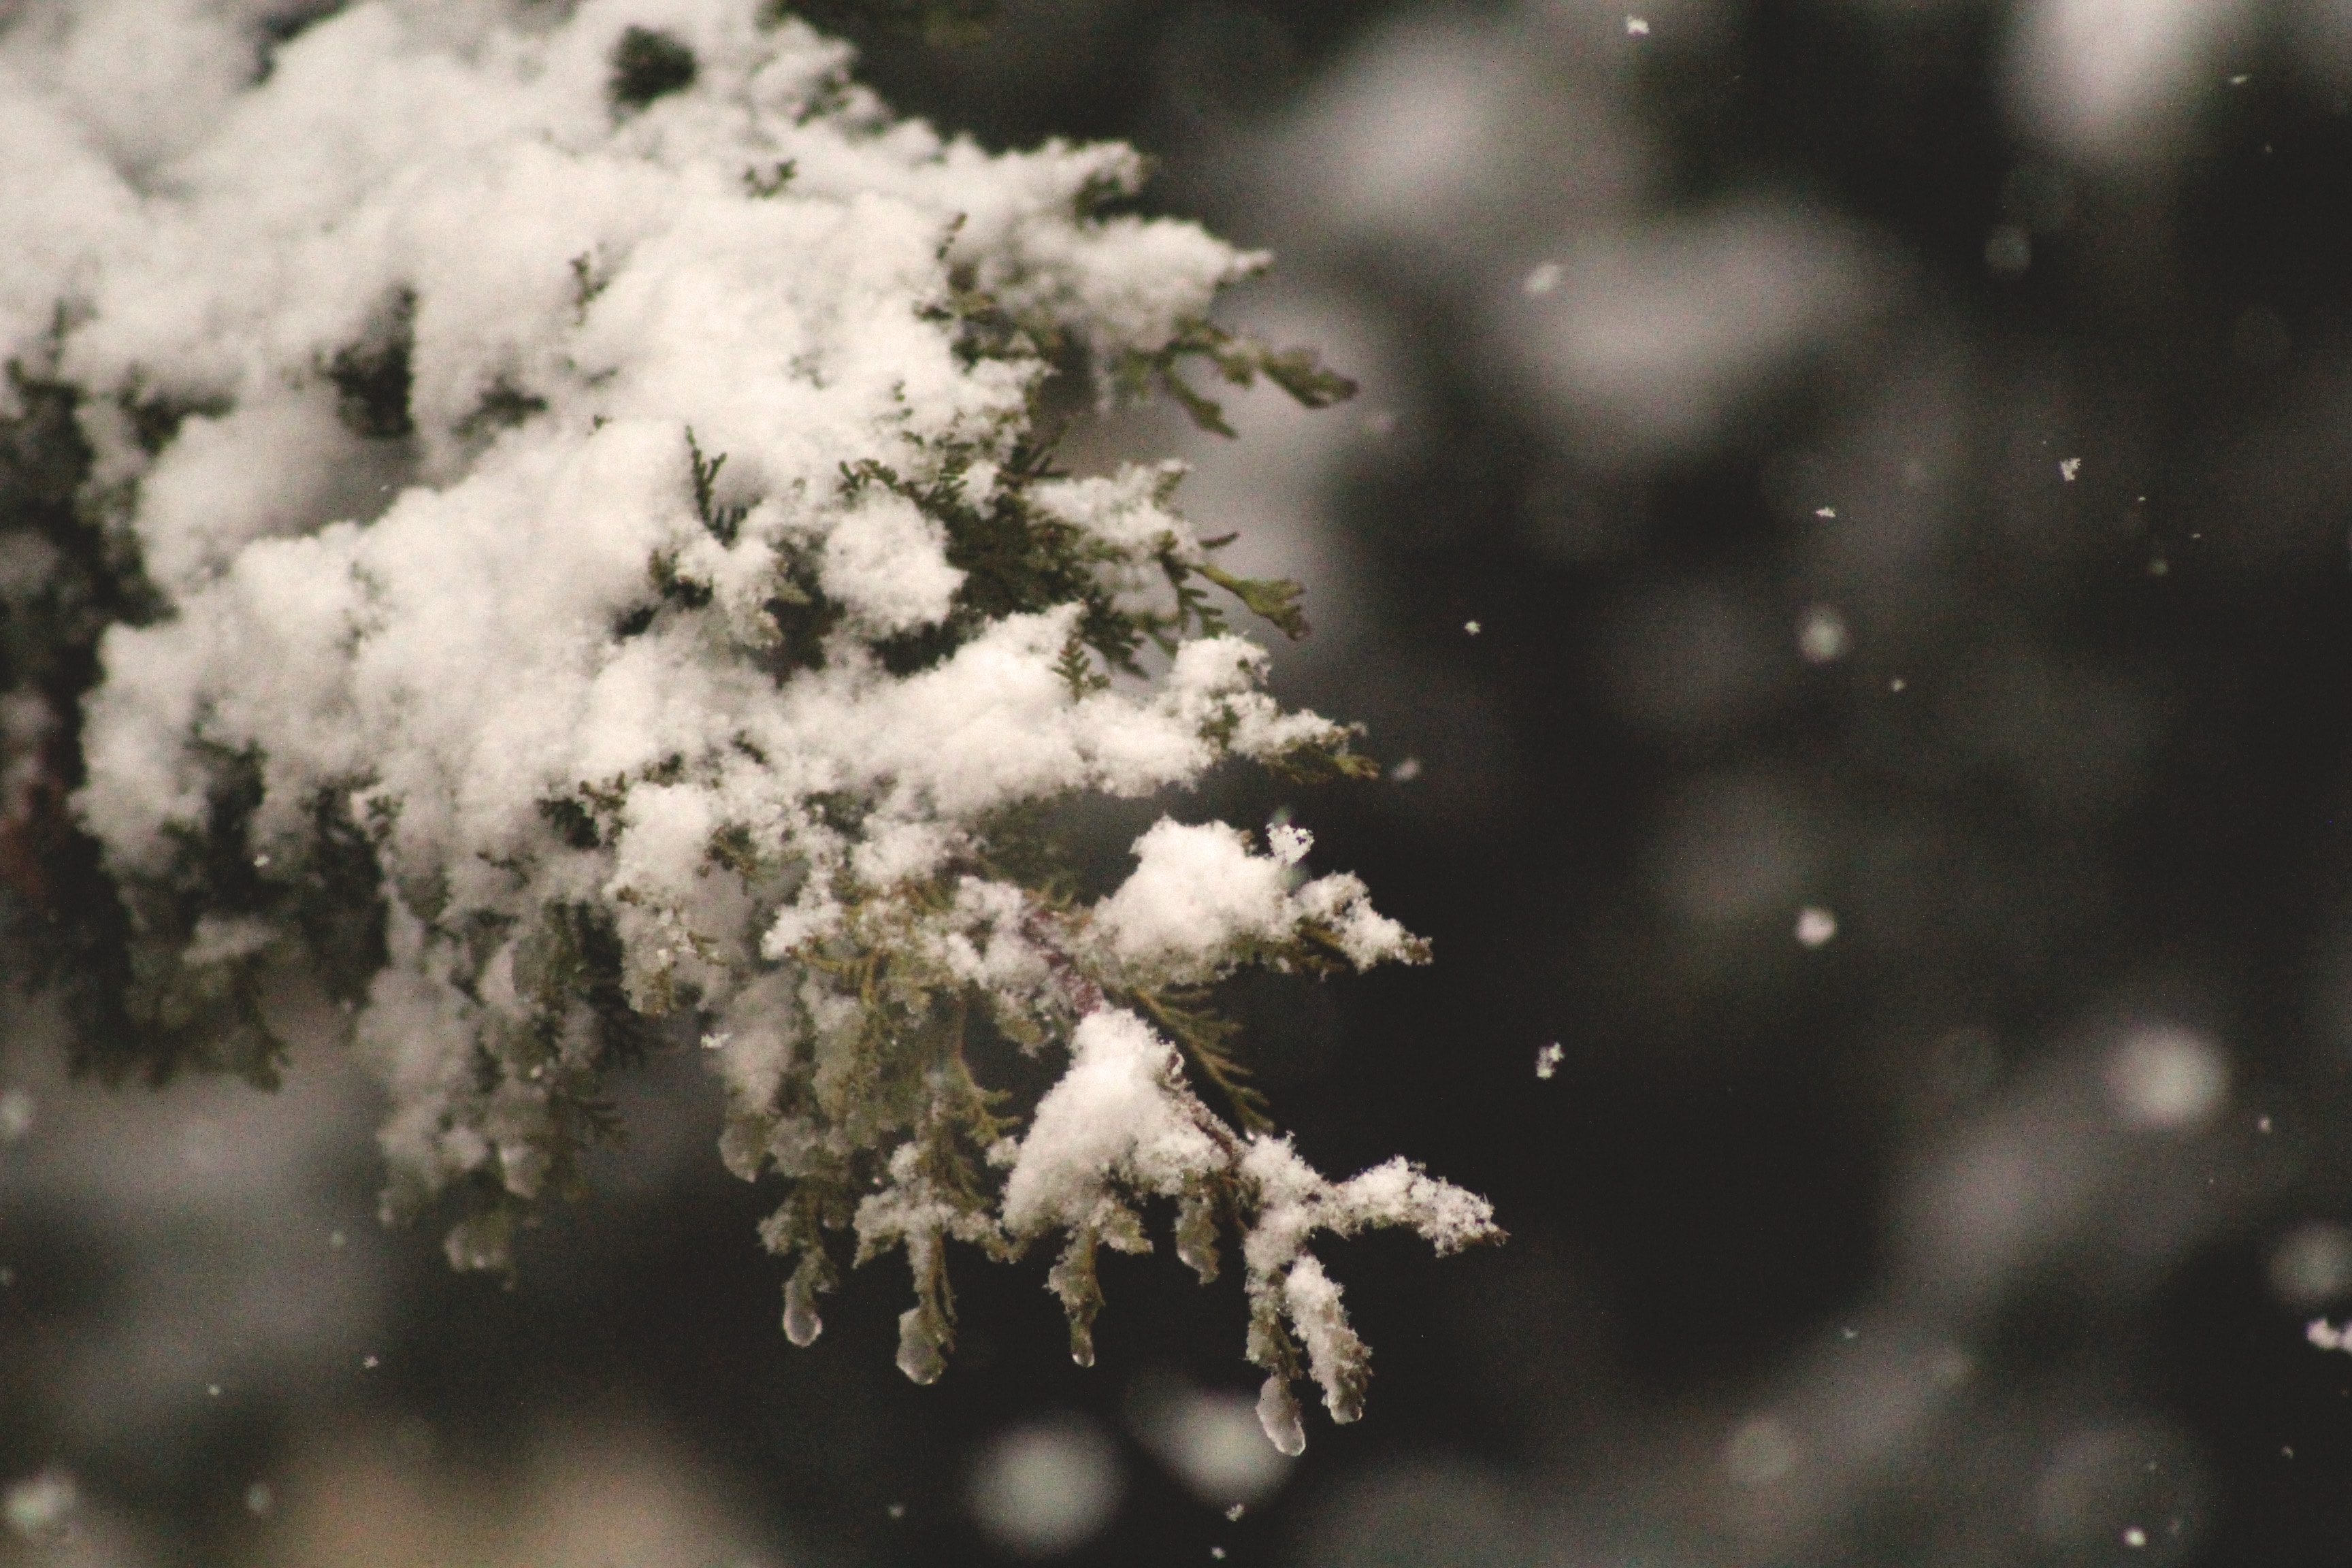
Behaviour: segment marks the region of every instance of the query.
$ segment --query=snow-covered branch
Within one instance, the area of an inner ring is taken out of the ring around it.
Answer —
[[[129,159],[39,82],[0,82],[0,113],[46,151],[0,168],[0,318],[12,435],[65,409],[79,469],[17,551],[10,614],[61,605],[62,664],[9,671],[49,790],[11,782],[12,842],[90,846],[113,889],[62,921],[38,875],[12,874],[17,898],[70,933],[97,997],[85,1057],[110,1072],[207,1064],[268,1080],[279,1055],[258,996],[268,966],[299,960],[352,1005],[355,1039],[389,1089],[387,1214],[448,1211],[453,1263],[503,1269],[516,1206],[577,1184],[581,1151],[612,1129],[604,1078],[647,1050],[699,1037],[729,1087],[730,1168],[786,1181],[765,1242],[793,1260],[785,1328],[806,1343],[835,1266],[828,1235],[854,1231],[857,1258],[903,1250],[917,1278],[899,1361],[920,1382],[938,1374],[953,1337],[947,1243],[1009,1255],[1050,1231],[1065,1245],[1051,1277],[1087,1360],[1097,1247],[1145,1247],[1143,1200],[1173,1200],[1181,1253],[1207,1276],[1221,1227],[1240,1236],[1270,1435],[1301,1444],[1292,1378],[1310,1374],[1340,1420],[1360,1409],[1366,1357],[1307,1242],[1318,1232],[1407,1225],[1445,1250],[1496,1234],[1486,1205],[1400,1162],[1333,1184],[1268,1131],[1200,988],[1246,963],[1320,973],[1426,955],[1349,875],[1305,876],[1306,833],[1160,822],[1121,886],[1089,903],[1038,873],[1029,807],[1076,792],[1149,796],[1235,758],[1309,778],[1363,773],[1345,726],[1278,706],[1229,602],[1300,632],[1297,585],[1234,577],[1173,508],[1174,466],[1078,480],[1055,472],[1039,408],[1048,377],[1091,363],[1102,395],[1157,384],[1216,420],[1177,370],[1192,355],[1231,381],[1265,373],[1311,403],[1345,390],[1308,360],[1245,345],[1205,323],[1216,291],[1265,264],[1186,223],[1104,213],[1141,177],[1131,150],[1062,145],[998,155],[892,116],[849,79],[843,47],[738,0],[590,0],[536,30],[376,0],[309,27],[186,144]],[[975,1078],[967,1048],[981,1030],[1068,1062],[1025,1122]],[[79,764],[53,761],[79,710]]]

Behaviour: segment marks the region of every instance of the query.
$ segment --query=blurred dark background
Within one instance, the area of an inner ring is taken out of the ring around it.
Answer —
[[[72,1475],[89,1523],[78,1544],[8,1540],[29,1561],[674,1563],[1247,1563],[1410,1568],[2342,1563],[2352,1551],[2352,1361],[2308,1342],[2305,1324],[2352,1300],[2352,5],[2339,0],[1541,0],[1508,5],[1010,0],[977,43],[866,27],[863,75],[898,106],[1001,147],[1056,136],[1130,138],[1160,162],[1146,203],[1276,253],[1272,273],[1232,300],[1235,325],[1319,348],[1364,391],[1322,415],[1244,395],[1228,445],[1151,412],[1099,416],[1073,437],[1075,465],[1181,450],[1203,531],[1242,529],[1241,563],[1305,577],[1319,630],[1277,659],[1285,696],[1368,724],[1384,783],[1280,795],[1238,779],[1167,808],[1255,822],[1286,809],[1439,954],[1428,970],[1235,991],[1276,1114],[1326,1170],[1405,1153],[1495,1200],[1509,1245],[1443,1262],[1388,1237],[1328,1249],[1376,1363],[1369,1416],[1281,1466],[1248,1419],[1238,1286],[1196,1289],[1171,1256],[1113,1261],[1094,1369],[1073,1368],[1043,1267],[959,1268],[960,1352],[940,1384],[912,1388],[890,1364],[904,1283],[886,1264],[856,1277],[805,1352],[776,1331],[780,1275],[751,1237],[773,1194],[732,1182],[711,1156],[717,1094],[694,1061],[665,1062],[630,1094],[639,1137],[590,1201],[530,1237],[513,1290],[446,1273],[430,1239],[375,1228],[364,1105],[319,1060],[306,1121],[224,1085],[173,1094],[167,1114],[54,1081],[34,1009],[13,1024],[0,1182],[0,1441],[13,1519]],[[1150,812],[1073,825],[1114,856]]]

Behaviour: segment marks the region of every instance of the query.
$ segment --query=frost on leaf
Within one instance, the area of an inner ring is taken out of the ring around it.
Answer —
[[[1073,794],[1152,796],[1237,761],[1298,781],[1378,776],[1347,727],[1276,702],[1249,620],[1305,633],[1299,584],[1236,576],[1175,508],[1179,465],[1065,476],[1040,430],[1042,389],[1060,366],[1091,365],[1099,396],[1159,392],[1222,426],[1191,374],[1277,384],[1314,406],[1353,390],[1307,353],[1259,346],[1208,322],[1217,291],[1265,265],[1185,222],[1103,212],[1142,178],[1132,149],[1062,143],[1002,155],[898,118],[849,79],[847,49],[754,0],[588,0],[522,30],[378,0],[341,8],[278,47],[268,75],[131,177],[58,100],[0,80],[0,119],[23,153],[0,169],[0,472],[10,626],[48,628],[7,645],[0,873],[26,959],[68,981],[86,1065],[113,1075],[220,1068],[269,1083],[283,1055],[259,1000],[274,970],[304,964],[350,1009],[354,1041],[385,1086],[386,1215],[439,1216],[455,1267],[508,1271],[518,1215],[581,1184],[585,1151],[620,1131],[608,1080],[650,1052],[696,1046],[726,1080],[728,1168],[782,1189],[761,1240],[790,1262],[783,1330],[809,1343],[844,1259],[903,1256],[913,1275],[898,1362],[917,1382],[938,1377],[954,1346],[953,1245],[1007,1258],[1047,1239],[1078,1359],[1089,1357],[1099,1250],[1148,1247],[1159,1205],[1173,1211],[1177,1252],[1205,1279],[1239,1246],[1276,1441],[1298,1442],[1291,1381],[1310,1378],[1340,1419],[1360,1407],[1367,1356],[1308,1241],[1400,1224],[1447,1248],[1496,1234],[1484,1203],[1400,1163],[1333,1184],[1275,1137],[1211,987],[1245,965],[1323,975],[1427,954],[1346,872],[1308,873],[1306,831],[1159,822],[1120,886],[1087,900],[1056,870],[1039,808]],[[1029,1114],[974,1076],[982,1042],[1018,1047],[1064,1069]]]

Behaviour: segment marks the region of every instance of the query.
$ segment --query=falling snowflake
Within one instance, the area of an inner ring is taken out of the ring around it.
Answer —
[[[1815,605],[1805,612],[1799,627],[1798,647],[1801,656],[1807,663],[1826,664],[1841,658],[1851,647],[1851,635],[1843,619],[1834,609],[1825,605]]]

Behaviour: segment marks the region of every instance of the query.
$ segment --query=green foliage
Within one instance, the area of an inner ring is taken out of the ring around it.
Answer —
[[[1323,408],[1355,395],[1356,384],[1324,366],[1312,350],[1298,348],[1276,351],[1203,321],[1190,323],[1157,353],[1129,352],[1112,367],[1117,384],[1131,395],[1166,395],[1178,403],[1202,429],[1230,437],[1234,435],[1219,404],[1194,389],[1179,372],[1181,363],[1202,359],[1226,383],[1247,390],[1263,375],[1307,408]]]
[[[742,178],[746,194],[755,199],[768,199],[782,195],[797,174],[797,161],[788,159],[774,163],[764,169],[753,167],[744,169]]]
[[[357,1004],[386,958],[381,874],[373,842],[352,814],[350,790],[323,791],[310,802],[305,832],[273,852],[257,847],[251,825],[263,794],[259,758],[215,747],[202,752],[210,775],[205,825],[173,832],[173,858],[159,873],[121,879],[115,886],[129,917],[125,939],[128,973],[119,1015],[106,1028],[84,1030],[77,1043],[77,1067],[114,1081],[133,1073],[159,1083],[184,1070],[231,1072],[261,1088],[274,1088],[288,1052],[262,1012],[263,984],[271,966],[302,960],[331,998]]]
[[[547,411],[547,399],[523,389],[501,375],[484,391],[475,408],[456,425],[453,432],[462,439],[471,440],[494,435],[500,430],[520,426],[534,416]]]
[[[0,962],[16,983],[54,992],[73,1029],[76,1067],[118,1076],[143,1064],[152,1073],[168,1073],[174,1057],[120,1048],[131,1034],[124,1004],[132,984],[129,911],[102,869],[100,847],[74,825],[66,801],[83,778],[77,733],[80,701],[98,677],[98,640],[110,624],[145,622],[156,614],[157,596],[144,576],[127,530],[117,526],[122,498],[100,492],[90,482],[91,451],[78,424],[83,395],[47,369],[9,363],[5,397],[16,412],[0,415],[0,700],[5,702],[0,795]],[[165,399],[131,397],[123,411],[141,444],[167,440],[189,409]],[[61,312],[51,339],[51,354],[67,324]]]
[[[689,456],[692,492],[697,514],[705,527],[720,544],[730,547],[735,543],[748,506],[721,504],[716,497],[716,483],[728,458],[723,454],[712,458],[705,456],[689,427],[685,434]]]
[[[401,438],[414,433],[410,409],[415,294],[409,289],[394,291],[362,340],[337,351],[323,369],[325,376],[337,388],[339,419],[355,435],[373,439]]]
[[[575,323],[583,321],[588,308],[609,286],[611,280],[593,254],[584,252],[572,258],[569,263],[572,284],[572,300]]]
[[[1233,1054],[1233,1047],[1240,1032],[1238,1025],[1214,1011],[1208,991],[1199,986],[1156,990],[1145,989],[1114,994],[1114,999],[1151,1019],[1184,1051],[1189,1065],[1224,1099],[1235,1123],[1245,1132],[1270,1131],[1275,1126],[1265,1094],[1248,1083],[1249,1071]]]
[[[633,26],[626,28],[612,52],[607,92],[616,110],[639,110],[659,99],[691,88],[698,73],[698,62],[690,47],[670,33]]]

